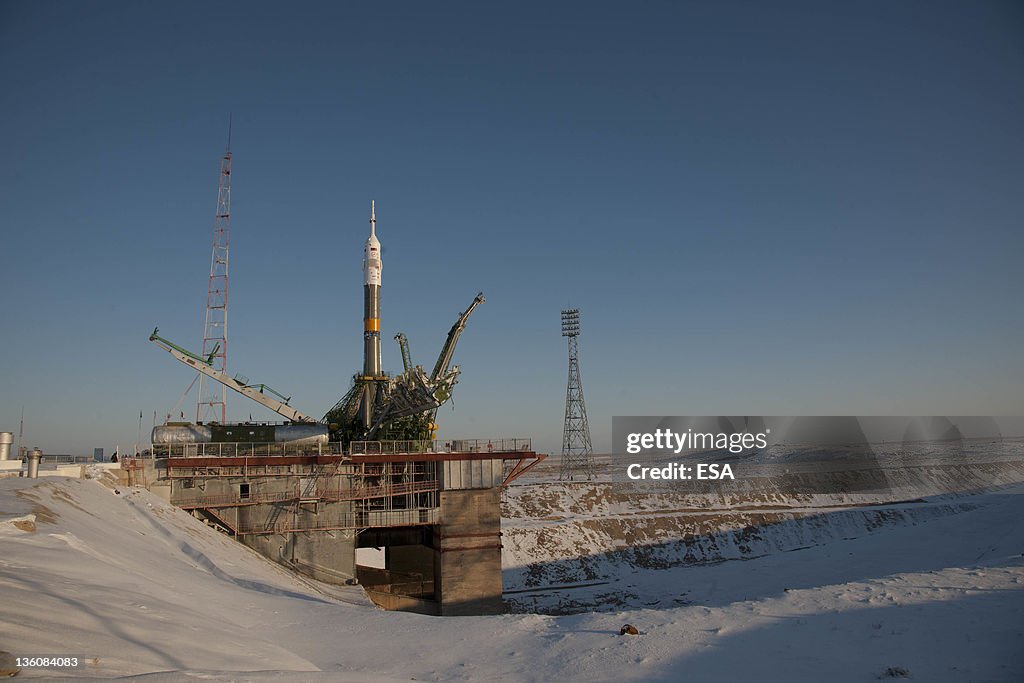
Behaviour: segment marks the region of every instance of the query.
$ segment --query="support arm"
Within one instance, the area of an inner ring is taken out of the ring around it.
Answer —
[[[475,298],[468,308],[461,314],[451,329],[430,377],[431,380],[436,380],[445,373],[450,365],[459,337],[465,328],[466,322],[477,306],[485,302],[485,299],[481,291]]]

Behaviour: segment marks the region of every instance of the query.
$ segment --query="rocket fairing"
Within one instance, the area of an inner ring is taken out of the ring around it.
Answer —
[[[379,287],[381,284],[381,275],[382,265],[380,255],[380,243],[375,234],[375,200],[371,200],[370,234],[364,246],[364,258],[363,262],[364,278],[364,285],[374,285]]]

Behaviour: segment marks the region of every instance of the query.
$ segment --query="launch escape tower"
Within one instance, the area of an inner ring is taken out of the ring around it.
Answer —
[[[580,332],[580,316],[579,309],[563,309],[561,313],[561,323],[562,335],[568,339],[569,366],[564,425],[560,480],[572,480],[577,476],[582,477],[585,473],[587,481],[592,478],[594,471],[591,439],[580,375],[578,359],[578,339]]]
[[[217,202],[214,222],[211,260],[202,349],[202,356],[209,359],[210,368],[226,374],[228,279],[228,253],[230,226],[230,180],[232,157],[230,147],[230,126],[229,122],[228,143],[220,165]],[[222,424],[226,423],[226,399],[227,387],[200,374],[197,403],[196,422],[217,422]]]

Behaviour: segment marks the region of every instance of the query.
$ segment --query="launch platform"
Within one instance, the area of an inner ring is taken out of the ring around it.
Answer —
[[[500,489],[547,457],[533,451],[530,439],[473,439],[441,441],[361,441],[348,444],[216,443],[185,443],[168,446],[160,458],[126,460],[131,485],[143,486],[278,563],[314,579],[333,584],[362,584],[371,598],[383,608],[446,616],[502,613]],[[384,548],[385,567],[361,566],[356,562],[357,548]]]

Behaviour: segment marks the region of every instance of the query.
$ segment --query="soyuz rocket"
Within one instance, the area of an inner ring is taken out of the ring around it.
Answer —
[[[373,380],[379,379],[382,372],[380,333],[380,295],[382,266],[381,255],[381,245],[375,234],[375,202],[371,199],[370,234],[364,246],[363,268],[364,280],[364,359],[363,376],[367,381],[360,412],[364,427],[369,428],[373,422],[373,407],[375,402],[376,386]]]

